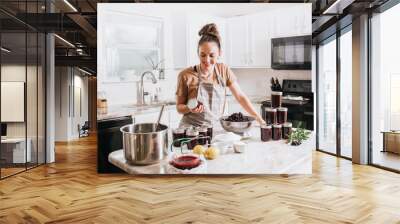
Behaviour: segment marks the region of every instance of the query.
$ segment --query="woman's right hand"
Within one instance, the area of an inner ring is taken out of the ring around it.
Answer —
[[[204,110],[204,105],[203,104],[199,104],[196,108],[192,109],[190,109],[188,110],[192,113],[202,113]]]

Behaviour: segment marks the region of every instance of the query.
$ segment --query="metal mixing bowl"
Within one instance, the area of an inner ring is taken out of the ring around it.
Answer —
[[[123,147],[125,159],[130,163],[136,165],[145,165],[157,163],[167,157],[168,151],[168,126],[161,124],[160,123],[158,129],[156,123],[142,123],[138,124],[132,124],[121,127],[121,131],[123,136]]]
[[[223,127],[225,131],[231,132],[242,135],[249,130],[252,126],[255,120],[256,119],[250,116],[244,116],[242,117],[246,117],[250,120],[248,121],[238,122],[230,121],[225,120],[230,116],[224,116],[220,118],[220,121],[222,127]]]

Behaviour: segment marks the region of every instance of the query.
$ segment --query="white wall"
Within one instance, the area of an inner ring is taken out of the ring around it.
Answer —
[[[88,119],[88,78],[84,76],[79,70],[68,67],[56,67],[55,96],[55,141],[67,141],[78,138],[78,124],[83,125]],[[81,89],[81,103],[77,102],[79,94],[77,90]],[[82,114],[79,113],[79,109],[77,105],[81,104]]]

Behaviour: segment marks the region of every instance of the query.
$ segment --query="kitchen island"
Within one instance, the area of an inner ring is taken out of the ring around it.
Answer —
[[[202,165],[191,170],[180,170],[175,168],[169,164],[169,159],[171,155],[167,158],[155,164],[143,166],[130,165],[125,159],[122,149],[109,154],[109,162],[130,174],[312,174],[312,152],[315,148],[315,136],[313,132],[309,139],[298,146],[292,146],[286,143],[286,140],[263,142],[260,141],[260,132],[259,127],[254,127],[250,132],[252,137],[242,141],[248,143],[245,152],[241,153],[235,153],[233,149],[228,149],[213,160],[208,160],[202,159]]]

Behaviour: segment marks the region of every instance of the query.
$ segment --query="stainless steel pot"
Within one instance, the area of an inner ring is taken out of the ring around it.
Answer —
[[[160,124],[156,131],[156,123],[143,123],[141,124],[132,124],[121,127],[121,131],[123,136],[123,147],[125,159],[130,163],[136,165],[144,165],[153,164],[158,162],[166,157],[168,153],[168,126]]]

